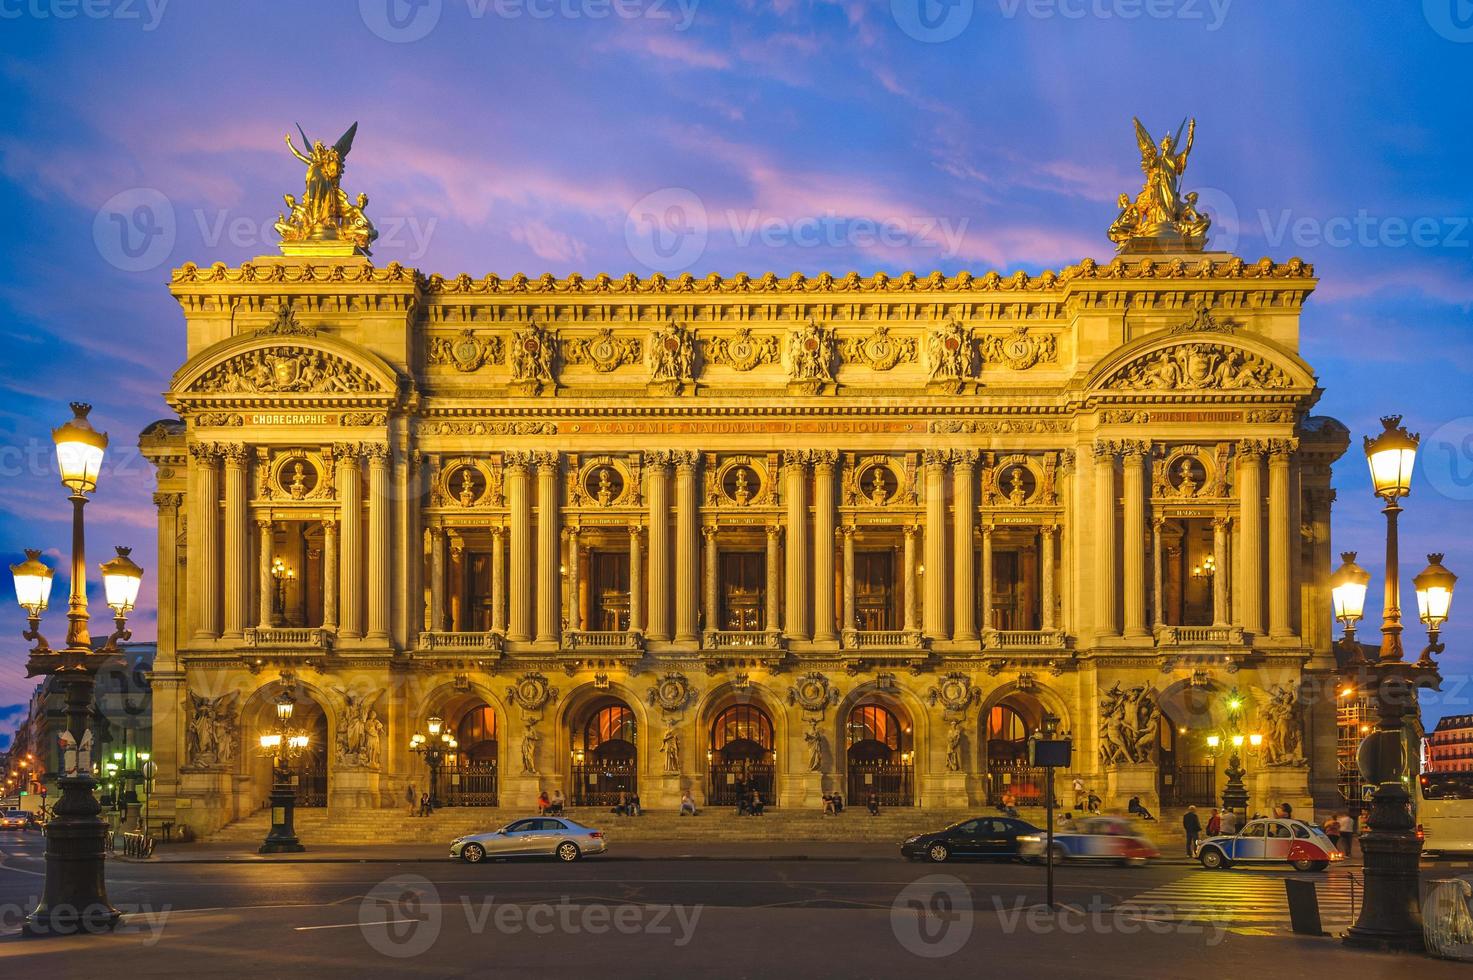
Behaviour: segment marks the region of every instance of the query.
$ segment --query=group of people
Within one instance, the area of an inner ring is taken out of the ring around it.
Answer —
[[[822,799],[824,815],[836,815],[844,811],[844,800],[842,795],[838,793],[824,793]]]
[[[404,797],[411,817],[428,817],[433,813],[434,807],[428,794],[418,793],[414,785],[410,784],[406,788]]]
[[[1092,789],[1087,787],[1083,779],[1076,776],[1073,781],[1072,787],[1074,798],[1074,809],[1091,814],[1100,814],[1103,800]]]
[[[621,791],[617,802],[611,809],[611,813],[621,816],[642,816],[643,810],[638,793],[629,793]]]
[[[540,792],[537,801],[538,815],[562,815],[565,807],[565,799],[561,789],[555,789],[550,797],[546,789]]]
[[[1197,845],[1200,839],[1238,834],[1239,829],[1238,817],[1233,810],[1213,808],[1204,827],[1195,806],[1189,806],[1182,819],[1187,855],[1195,858]],[[1331,843],[1347,858],[1351,857],[1354,845],[1354,838],[1357,831],[1355,818],[1347,812],[1342,812],[1325,819],[1321,826]],[[1293,805],[1286,802],[1274,806],[1273,817],[1280,819],[1292,819]],[[1260,819],[1261,815],[1256,815],[1247,819]]]
[[[738,783],[736,797],[736,815],[741,816],[745,815],[762,816],[765,808],[765,803],[760,792],[754,787],[749,787]]]

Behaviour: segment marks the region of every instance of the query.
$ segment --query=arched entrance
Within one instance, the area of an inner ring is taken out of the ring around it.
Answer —
[[[1031,733],[1039,730],[1046,712],[1041,700],[1027,693],[1016,690],[991,707],[982,716],[982,743],[986,752],[987,799],[989,804],[998,805],[1006,801],[1015,806],[1045,806],[1048,774],[1047,770],[1030,766],[1028,759],[1028,740]]]
[[[909,722],[903,723],[893,708],[876,700],[856,704],[850,711],[845,724],[846,761],[848,791],[846,803],[855,806],[863,806],[871,794],[876,794],[882,806],[912,806],[914,801],[911,733]]]
[[[329,759],[331,752],[328,718],[324,709],[303,686],[295,686],[288,689],[294,701],[288,726],[292,729],[305,732],[309,737],[307,749],[289,764],[290,779],[296,789],[296,807],[326,807],[328,802]],[[247,771],[251,773],[258,804],[264,804],[273,782],[272,759],[253,750],[260,744],[260,736],[277,731],[278,719],[275,698],[284,690],[278,684],[257,690],[248,706],[242,710],[242,733],[244,740],[241,750],[247,760]]]
[[[448,804],[464,806],[497,806],[499,749],[497,716],[494,708],[482,702],[464,711],[453,729],[459,748],[446,767],[446,777],[443,782],[445,799]]]
[[[762,708],[754,704],[733,704],[719,713],[713,721],[710,730],[710,747],[707,754],[710,766],[707,800],[709,805],[735,806],[741,793],[753,790],[759,793],[765,805],[776,805],[776,793],[774,736],[772,721]]]
[[[1207,737],[1215,731],[1212,710],[1212,693],[1209,688],[1186,685],[1167,689],[1161,696],[1158,735],[1158,793],[1163,805],[1187,805],[1212,806],[1216,798],[1216,765],[1208,752]]]
[[[620,794],[637,794],[637,719],[632,709],[619,698],[607,697],[593,702],[572,728],[571,802],[576,806],[612,806],[619,802]]]

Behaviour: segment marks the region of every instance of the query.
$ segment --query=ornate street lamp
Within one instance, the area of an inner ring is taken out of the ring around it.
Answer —
[[[1352,661],[1364,663],[1364,658],[1354,640],[1356,626],[1363,617],[1365,600],[1371,578],[1370,573],[1356,563],[1357,552],[1348,551],[1341,554],[1342,564],[1331,576],[1330,581],[1334,618],[1344,626],[1346,643],[1352,645]]]
[[[1421,951],[1424,947],[1420,905],[1419,874],[1420,841],[1415,833],[1407,785],[1408,763],[1404,731],[1406,715],[1416,715],[1418,688],[1439,688],[1441,679],[1431,655],[1443,649],[1436,636],[1448,613],[1454,576],[1440,565],[1440,555],[1418,579],[1419,601],[1430,642],[1417,664],[1405,662],[1402,641],[1397,520],[1402,508],[1398,501],[1409,494],[1418,438],[1400,425],[1400,415],[1382,418],[1383,432],[1363,441],[1376,495],[1385,501],[1387,532],[1382,641],[1376,662],[1368,663],[1356,655],[1358,690],[1370,698],[1378,717],[1375,729],[1366,735],[1356,752],[1361,778],[1376,786],[1367,821],[1370,830],[1361,836],[1364,859],[1365,901],[1358,919],[1345,936],[1346,945],[1363,948]],[[1336,597],[1337,617],[1343,596],[1347,613],[1355,611],[1353,588],[1369,579],[1347,574]],[[1343,642],[1353,644],[1353,626]],[[1347,615],[1339,618],[1349,626],[1354,620]]]
[[[1224,773],[1228,780],[1222,795],[1222,808],[1236,813],[1239,828],[1247,818],[1249,797],[1243,779],[1247,772],[1242,764],[1245,742],[1250,751],[1257,752],[1262,742],[1262,735],[1256,732],[1245,734],[1242,730],[1242,715],[1244,700],[1237,688],[1232,688],[1225,697],[1224,704],[1228,719],[1228,724],[1224,733],[1213,732],[1206,737],[1206,745],[1209,757],[1215,761],[1225,742],[1230,751]]]
[[[439,771],[446,758],[453,755],[458,748],[458,741],[443,729],[443,720],[436,715],[428,719],[426,727],[427,733],[415,733],[411,738],[409,749],[422,757],[429,770],[430,776],[429,804],[431,809],[437,809],[442,805],[438,796]]]
[[[46,880],[42,901],[26,920],[24,931],[29,935],[107,932],[116,926],[121,914],[108,903],[105,882],[105,847],[108,831],[97,796],[88,733],[98,670],[113,660],[119,642],[129,638],[125,618],[134,605],[143,572],[120,548],[119,557],[101,566],[108,603],[114,609],[116,629],[104,647],[94,650],[88,628],[84,520],[88,494],[95,491],[108,442],[107,434],[96,431],[87,419],[91,405],[72,402],[73,418],[53,431],[59,472],[73,506],[68,632],[64,649],[55,652],[40,632],[40,617],[48,606],[52,571],[41,562],[39,551],[27,550],[27,560],[12,567],[17,597],[29,620],[23,636],[34,643],[27,662],[27,676],[58,676],[64,683],[69,748],[58,782],[62,791],[46,830]]]
[[[275,700],[277,718],[273,730],[259,736],[262,754],[271,758],[272,770],[272,788],[270,796],[272,824],[258,853],[302,852],[306,849],[295,835],[294,820],[296,789],[292,782],[293,762],[309,749],[310,738],[306,731],[292,728],[291,723],[296,701],[289,691],[283,691]]]

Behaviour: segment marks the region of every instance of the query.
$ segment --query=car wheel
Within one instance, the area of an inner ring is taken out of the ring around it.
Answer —
[[[1211,870],[1217,870],[1225,868],[1228,864],[1223,853],[1215,848],[1209,848],[1202,850],[1199,856],[1199,860],[1204,869]]]
[[[581,855],[580,850],[576,844],[570,841],[565,841],[558,845],[555,853],[558,859],[564,862],[572,862],[578,860]]]
[[[485,849],[480,845],[475,843],[471,843],[464,846],[460,855],[464,861],[471,864],[480,863],[485,857]]]
[[[1323,862],[1307,859],[1302,859],[1289,862],[1296,871],[1302,872],[1317,871],[1322,870],[1326,867],[1328,862]]]
[[[932,862],[939,863],[944,863],[950,858],[950,852],[946,845],[941,843],[934,843],[928,847],[927,855]]]
[[[1061,845],[1055,844],[1052,848],[1052,863],[1057,866],[1063,864],[1068,860],[1069,856],[1067,849]]]
[[[1121,858],[1121,866],[1134,868],[1145,867],[1148,862],[1146,858],[1142,857]]]

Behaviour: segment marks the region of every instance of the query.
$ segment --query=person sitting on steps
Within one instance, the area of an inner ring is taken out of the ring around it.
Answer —
[[[679,806],[679,816],[689,815],[694,816],[699,814],[689,789],[683,793]]]
[[[1139,796],[1133,796],[1130,800],[1128,806],[1128,813],[1150,822],[1156,818],[1144,807]]]
[[[871,816],[878,816],[880,812],[880,799],[876,793],[872,792],[868,795],[867,804],[868,811]]]

